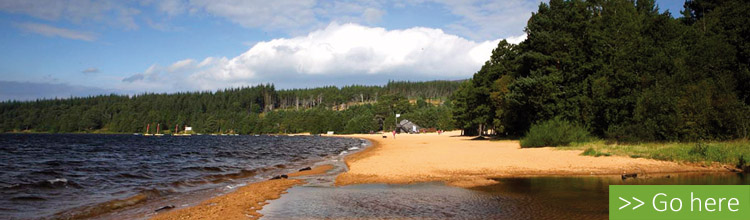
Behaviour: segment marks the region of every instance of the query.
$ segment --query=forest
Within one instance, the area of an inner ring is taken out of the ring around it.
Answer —
[[[528,21],[525,31],[527,39],[516,45],[501,40],[484,65],[470,79],[461,81],[391,82],[383,86],[353,86],[278,90],[271,84],[209,92],[196,92],[169,94],[111,95],[25,102],[11,101],[0,103],[0,132],[144,132],[146,125],[158,123],[166,127],[188,125],[203,133],[285,133],[312,132],[363,133],[394,128],[397,113],[423,127],[449,130],[455,128],[462,129],[465,135],[485,134],[521,138],[535,125],[572,124],[599,138],[621,141],[691,141],[747,138],[750,134],[750,18],[750,0],[687,0],[681,12],[659,11],[654,0],[552,0],[541,4]]]
[[[597,137],[621,141],[676,141],[723,140],[748,137],[750,123],[750,0],[687,0],[680,15],[674,16],[669,12],[660,12],[653,0],[550,0],[548,4],[543,2],[528,21],[525,31],[529,37],[518,45],[500,42],[490,58],[472,78],[462,83],[453,96],[454,117],[457,126],[469,134],[483,133],[517,137],[522,136],[534,125],[550,121],[565,121],[584,128]]]
[[[77,132],[94,133],[144,133],[150,123],[152,134],[158,125],[166,132],[170,132],[176,125],[181,128],[188,125],[200,133],[227,133],[250,134],[277,133],[297,133],[301,132],[322,133],[333,131],[337,133],[366,133],[386,129],[393,129],[396,123],[395,114],[402,114],[402,119],[408,119],[428,128],[454,129],[449,103],[445,101],[462,81],[391,82],[383,86],[365,86],[325,87],[306,89],[277,90],[270,84],[228,89],[212,92],[195,92],[168,94],[108,95],[41,100],[27,102],[11,101],[0,103],[0,132],[40,132],[63,133]]]

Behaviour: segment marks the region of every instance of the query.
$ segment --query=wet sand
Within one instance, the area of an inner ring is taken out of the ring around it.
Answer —
[[[257,219],[263,216],[257,212],[266,204],[268,200],[278,199],[288,189],[294,186],[303,184],[306,181],[299,179],[292,179],[298,177],[323,174],[334,168],[332,165],[321,165],[310,170],[287,174],[291,179],[283,179],[269,180],[250,184],[242,187],[233,192],[206,200],[195,206],[162,212],[150,219],[159,220],[194,219]]]
[[[384,139],[381,134],[367,135],[342,135],[342,137],[355,137],[371,140],[373,146],[359,153],[347,156],[346,161],[349,171],[338,176],[335,185],[344,185],[370,183],[385,183],[402,184],[438,181],[445,182],[450,185],[467,188],[498,183],[492,178],[541,176],[596,175],[607,175],[629,173],[637,173],[641,176],[660,173],[701,172],[727,172],[721,168],[709,168],[649,159],[617,156],[601,157],[581,156],[582,150],[558,150],[550,147],[521,149],[518,141],[503,141],[471,140],[471,137],[460,137],[458,132],[447,132],[441,135],[435,134],[398,134],[395,139],[390,134]]]

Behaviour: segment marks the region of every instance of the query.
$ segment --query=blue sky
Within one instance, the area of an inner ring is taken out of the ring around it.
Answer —
[[[468,78],[479,68],[499,40],[519,41],[525,38],[523,31],[526,21],[542,0],[513,0],[495,1],[471,0],[343,1],[287,0],[265,1],[205,0],[137,0],[131,1],[95,0],[0,0],[0,96],[0,100],[19,100],[90,95],[113,92],[121,94],[209,90],[274,82],[278,88],[315,87],[324,85],[383,84],[389,80],[427,80]],[[660,8],[678,14],[684,1],[678,0],[656,1]]]

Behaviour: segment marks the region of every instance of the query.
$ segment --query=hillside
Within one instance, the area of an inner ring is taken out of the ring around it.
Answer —
[[[109,95],[23,102],[13,101],[0,103],[0,131],[5,132],[103,132],[132,133],[145,132],[145,127],[151,123],[153,127],[158,123],[163,128],[172,129],[176,126],[192,126],[199,133],[279,133],[306,132],[321,133],[329,130],[340,132],[367,132],[382,129],[383,123],[394,124],[390,116],[399,113],[407,115],[413,110],[426,109],[424,115],[435,115],[437,111],[450,114],[445,106],[427,105],[425,100],[446,100],[462,81],[394,82],[381,86],[364,86],[356,85],[341,87],[327,87],[303,89],[276,90],[273,85],[260,85],[251,87],[235,88],[212,92],[195,92],[168,94],[144,94],[131,96],[119,95]],[[425,119],[421,121],[427,127],[436,127],[436,119]],[[412,116],[413,120],[420,121],[417,116]],[[359,121],[349,123],[354,117]],[[408,100],[415,100],[411,104]]]

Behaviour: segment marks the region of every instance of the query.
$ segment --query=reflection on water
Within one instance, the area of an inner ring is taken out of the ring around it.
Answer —
[[[265,219],[332,219],[389,219],[398,218],[443,219],[608,219],[608,186],[624,184],[659,185],[749,185],[750,179],[740,174],[713,174],[675,174],[623,180],[618,176],[592,177],[542,177],[497,179],[499,183],[492,185],[467,189],[446,186],[440,183],[429,183],[406,185],[369,184],[335,187],[303,186],[291,188],[287,194],[265,206],[261,211]]]

